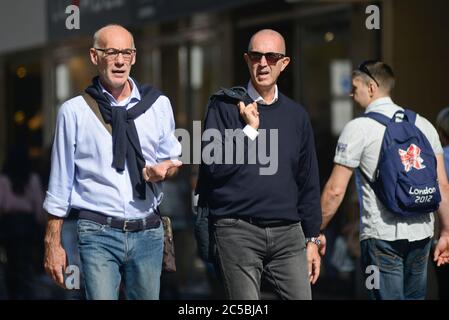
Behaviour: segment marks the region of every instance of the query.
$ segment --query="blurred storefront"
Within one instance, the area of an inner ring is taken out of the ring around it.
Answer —
[[[262,0],[228,1],[219,4],[215,1],[202,0],[188,1],[162,1],[154,0],[126,1],[122,0],[96,1],[44,0],[33,2],[35,14],[29,24],[35,28],[25,27],[20,21],[32,18],[26,15],[14,23],[11,12],[20,11],[26,2],[13,5],[2,4],[1,17],[11,22],[13,33],[1,31],[9,35],[0,47],[0,100],[1,110],[0,151],[16,136],[13,122],[21,120],[21,109],[25,108],[27,121],[33,118],[31,128],[40,127],[34,132],[41,137],[30,139],[44,150],[50,146],[57,109],[62,101],[81,92],[90,81],[95,71],[90,62],[88,54],[92,33],[106,23],[120,23],[126,25],[135,35],[139,55],[132,74],[141,82],[149,82],[163,90],[173,101],[178,127],[189,128],[193,120],[201,120],[210,94],[223,86],[246,83],[248,76],[242,57],[251,33],[262,28],[274,28],[285,35],[292,63],[279,82],[283,91],[301,102],[310,112],[317,137],[323,177],[328,176],[330,165],[326,165],[333,150],[333,143],[343,124],[357,113],[346,95],[349,89],[348,78],[351,69],[365,58],[381,58],[393,65],[397,73],[398,83],[395,95],[399,103],[411,106],[433,119],[439,109],[448,100],[443,85],[444,69],[447,68],[449,51],[443,40],[449,26],[436,14],[447,10],[447,1],[437,0],[427,2],[418,0],[368,1],[306,1],[290,0],[278,1]],[[81,21],[79,30],[66,29],[67,5],[79,4]],[[369,30],[364,26],[369,14],[365,12],[367,6],[374,4],[380,8],[380,30]],[[424,76],[428,81],[420,81]]]

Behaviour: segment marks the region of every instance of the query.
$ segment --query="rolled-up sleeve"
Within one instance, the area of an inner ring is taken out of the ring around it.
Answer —
[[[73,187],[75,170],[75,161],[74,163],[76,144],[76,117],[71,107],[70,103],[64,103],[61,107],[58,113],[51,158],[51,167],[48,191],[47,191],[43,207],[50,214],[60,217],[66,217],[68,214],[68,209],[70,205],[70,200],[71,192]]]

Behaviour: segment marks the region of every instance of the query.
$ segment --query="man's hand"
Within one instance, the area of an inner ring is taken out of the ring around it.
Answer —
[[[64,249],[61,245],[51,244],[46,244],[45,246],[44,267],[47,273],[57,284],[63,288],[65,288],[64,277],[64,273],[66,269],[67,265],[67,258],[66,253]]]
[[[326,238],[324,234],[323,233],[319,233],[321,234],[318,237],[319,241],[320,239],[319,254],[322,256],[324,256],[326,251]]]
[[[434,252],[434,260],[437,264],[437,266],[441,266],[445,264],[449,264],[449,235],[441,235],[439,239]]]
[[[162,162],[155,165],[146,165],[142,172],[143,174],[143,178],[148,182],[157,182],[162,181],[171,176],[176,172],[177,168],[181,166],[182,162],[178,160],[167,160]]]
[[[318,251],[318,247],[315,243],[309,242],[306,247],[308,264],[308,269],[309,281],[313,284],[315,284],[318,279],[320,272],[321,259],[319,254]]]
[[[65,288],[64,279],[64,273],[66,269],[67,265],[67,258],[66,253],[64,249],[61,245],[61,232],[63,223],[63,219],[49,214],[48,217],[45,237],[44,241],[45,245],[44,264],[45,270],[50,277],[61,287]]]
[[[259,127],[260,120],[259,119],[259,113],[257,109],[257,102],[254,102],[245,106],[245,104],[244,103],[240,101],[238,105],[240,114],[246,123],[252,127],[257,130]]]

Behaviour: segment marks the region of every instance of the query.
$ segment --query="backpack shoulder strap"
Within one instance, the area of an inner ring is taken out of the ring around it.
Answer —
[[[88,105],[94,113],[98,119],[103,125],[110,134],[112,135],[112,126],[104,121],[103,116],[102,116],[97,102],[88,94],[84,92],[82,95],[82,96]]]
[[[389,125],[388,124],[391,120],[390,118],[380,113],[376,112],[368,112],[370,113],[366,113],[362,116],[365,117],[370,118],[380,123],[385,126]]]
[[[411,110],[407,109],[405,109],[404,113],[407,118],[409,123],[415,124],[417,116],[417,113]]]

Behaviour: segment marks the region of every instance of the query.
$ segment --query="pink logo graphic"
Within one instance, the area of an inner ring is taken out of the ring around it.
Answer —
[[[406,151],[401,149],[397,150],[399,151],[400,158],[406,172],[408,172],[413,168],[420,170],[426,167],[422,164],[424,160],[420,157],[421,149],[417,146],[415,144],[411,144]]]

